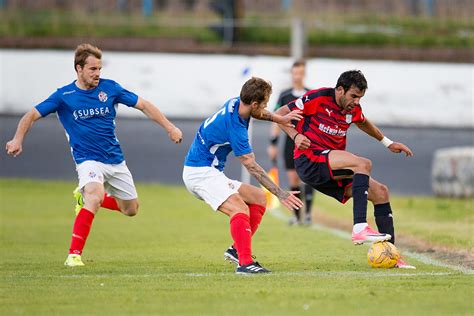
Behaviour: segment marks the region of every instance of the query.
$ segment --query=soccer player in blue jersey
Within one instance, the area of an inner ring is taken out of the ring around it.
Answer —
[[[137,214],[139,204],[132,176],[127,166],[115,132],[116,106],[120,103],[139,110],[166,130],[171,141],[181,143],[183,133],[165,117],[158,108],[148,101],[125,89],[113,80],[100,78],[102,53],[100,49],[89,44],[81,44],[76,48],[74,66],[78,78],[73,82],[60,88],[47,99],[25,114],[20,121],[13,139],[6,144],[7,153],[15,157],[21,154],[23,139],[35,121],[52,113],[56,113],[66,132],[78,174],[81,206],[78,210],[74,224],[69,254],[65,262],[66,266],[83,266],[81,255],[95,215],[101,206],[109,209],[118,211],[128,216],[133,216]]]
[[[223,171],[228,154],[232,151],[236,157],[256,179],[262,185],[280,199],[281,203],[291,210],[299,208],[304,204],[294,195],[300,192],[285,191],[273,183],[261,166],[257,163],[249,141],[248,128],[251,117],[263,120],[273,121],[291,127],[292,121],[301,119],[301,114],[297,111],[292,115],[281,116],[265,110],[272,90],[271,85],[263,79],[257,78],[251,78],[243,86],[239,97],[233,98],[227,101],[220,110],[204,121],[200,127],[185,159],[183,174],[183,180],[188,190],[198,198],[203,200],[212,207],[215,211],[219,211],[230,217],[230,231],[234,244],[224,253],[225,259],[230,260],[238,265],[236,273],[241,274],[266,273],[271,272],[252,259],[251,243],[252,235],[256,232],[265,211],[266,199],[263,190],[251,185],[227,178]]]

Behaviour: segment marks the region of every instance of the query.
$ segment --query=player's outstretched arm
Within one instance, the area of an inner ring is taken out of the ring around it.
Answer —
[[[270,179],[264,169],[256,162],[254,153],[250,153],[240,156],[236,157],[247,169],[251,175],[253,175],[259,183],[267,189],[273,194],[278,197],[282,204],[286,206],[289,210],[298,209],[303,206],[303,202],[298,198],[294,194],[299,192],[289,192],[283,190]]]
[[[409,147],[401,143],[391,141],[391,140],[384,136],[380,129],[373,123],[367,119],[364,120],[364,122],[356,123],[357,127],[369,135],[375,138],[379,141],[383,143],[389,150],[395,153],[399,153],[404,152],[408,156],[413,156],[413,153]]]
[[[302,119],[302,112],[299,110],[289,112],[284,115],[282,115],[275,113],[270,112],[266,110],[263,110],[260,115],[261,116],[252,116],[255,118],[261,120],[272,121],[280,125],[291,127],[294,127],[293,122],[294,121],[298,121]]]
[[[183,135],[180,129],[176,127],[173,123],[171,123],[159,109],[159,108],[154,105],[150,102],[140,97],[139,97],[135,108],[140,110],[148,117],[163,127],[167,132],[169,137],[173,142],[178,143],[182,142]]]
[[[22,145],[24,138],[32,126],[35,121],[41,118],[41,115],[36,108],[33,108],[22,117],[19,122],[17,128],[16,132],[12,140],[6,143],[6,148],[7,154],[12,155],[14,158],[21,154],[22,150]]]

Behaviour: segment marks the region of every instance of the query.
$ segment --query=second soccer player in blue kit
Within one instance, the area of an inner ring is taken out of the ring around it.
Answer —
[[[239,97],[232,98],[225,103],[222,108],[202,123],[198,131],[185,159],[183,174],[183,180],[188,190],[198,198],[204,200],[213,210],[221,212],[230,217],[230,232],[234,243],[224,254],[225,258],[239,264],[235,273],[242,274],[266,273],[271,272],[253,259],[251,247],[252,237],[257,230],[265,211],[266,199],[263,190],[252,185],[243,183],[229,178],[223,173],[228,154],[233,151],[235,156],[257,181],[280,199],[281,203],[291,210],[302,207],[303,202],[294,195],[300,192],[288,192],[283,190],[272,181],[261,166],[257,163],[251,146],[249,142],[248,129],[251,117],[292,127],[292,120],[302,119],[299,111],[293,111],[284,116],[273,114],[265,110],[272,90],[271,85],[266,81],[260,78],[251,78],[243,85]]]

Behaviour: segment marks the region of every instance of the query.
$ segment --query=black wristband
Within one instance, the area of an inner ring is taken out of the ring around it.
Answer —
[[[299,134],[300,136],[300,133],[296,133],[293,138],[293,141],[294,143],[296,138]]]
[[[277,145],[279,137],[277,136],[270,138],[270,141],[271,145]]]

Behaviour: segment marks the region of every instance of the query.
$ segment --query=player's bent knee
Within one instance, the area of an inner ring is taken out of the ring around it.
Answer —
[[[361,172],[370,174],[370,173],[372,169],[372,163],[370,159],[364,158],[359,158],[357,166],[357,172]]]
[[[240,213],[242,213],[248,215],[250,214],[249,208],[247,204],[243,203],[239,203],[238,205],[233,205],[235,206],[230,209],[230,213],[229,216],[232,217],[237,214]]]
[[[389,190],[387,186],[382,184],[377,184],[377,185],[371,188],[369,194],[370,199],[374,204],[378,204],[385,203],[389,202]]]
[[[268,205],[267,204],[267,199],[264,191],[260,189],[259,192],[259,193],[256,197],[256,204],[264,206]]]
[[[139,207],[138,203],[135,205],[129,206],[123,209],[122,212],[123,214],[127,216],[132,217],[136,215],[137,215]]]
[[[94,212],[98,210],[100,207],[103,201],[103,196],[100,196],[96,194],[84,194],[84,208]]]
[[[249,207],[238,193],[235,193],[228,197],[226,201],[219,206],[217,210],[225,214],[231,218],[236,215],[236,214],[241,213],[248,215],[249,215]]]
[[[229,216],[231,218],[236,215],[239,214],[244,214],[248,216],[249,216],[249,210],[247,207],[246,209],[233,211],[231,213]]]
[[[239,209],[235,211],[235,214],[240,213],[242,213],[248,215],[250,214],[249,208],[247,204],[244,204],[246,205],[239,208]]]
[[[127,208],[122,211],[123,214],[127,216],[132,217],[136,215],[137,215],[138,211],[138,209]]]
[[[379,195],[382,200],[387,201],[389,200],[389,190],[387,186],[382,184],[381,184],[379,188]]]

